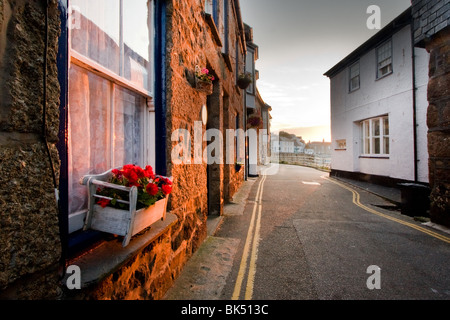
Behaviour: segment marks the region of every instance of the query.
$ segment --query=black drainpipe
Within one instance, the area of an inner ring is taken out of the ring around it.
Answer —
[[[413,138],[414,144],[413,142],[414,152],[414,182],[418,182],[418,164],[419,158],[418,160],[417,139],[417,118],[416,114],[417,110],[416,93],[416,75],[415,73],[416,69],[415,64],[416,60],[415,56],[414,37],[414,19],[411,19],[411,35],[412,57],[412,77],[413,109]]]

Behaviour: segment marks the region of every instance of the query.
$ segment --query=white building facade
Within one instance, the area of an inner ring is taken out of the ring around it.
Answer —
[[[276,135],[272,134],[271,145],[271,149],[272,153],[293,153],[295,152],[295,148],[294,141],[290,139]]]
[[[412,41],[412,26],[411,9],[408,9],[392,22],[326,73],[331,82],[331,124],[332,144],[331,149],[332,159],[331,163],[332,175],[343,175],[347,173],[388,178],[395,182],[399,180],[428,183],[428,171],[427,128],[426,117],[428,104],[427,99],[428,70],[429,54],[423,49],[414,47]]]

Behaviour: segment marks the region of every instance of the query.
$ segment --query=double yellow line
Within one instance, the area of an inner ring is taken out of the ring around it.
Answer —
[[[232,300],[238,300],[240,296],[242,287],[248,264],[248,273],[247,282],[245,290],[245,300],[251,300],[253,295],[254,281],[256,273],[256,262],[258,254],[258,249],[260,237],[260,233],[262,209],[262,198],[264,187],[264,183],[267,176],[263,174],[258,186],[255,202],[245,244],[238,274],[232,297]],[[249,265],[248,263],[249,257],[250,258]]]
[[[384,218],[401,224],[410,227],[447,243],[450,243],[450,238],[447,237],[412,223],[407,222],[393,217],[382,213],[375,210],[366,206],[360,202],[360,194],[353,189],[333,179],[328,178],[324,176],[325,179],[334,183],[345,189],[350,191],[353,195],[353,203],[357,206],[365,210],[366,211]]]

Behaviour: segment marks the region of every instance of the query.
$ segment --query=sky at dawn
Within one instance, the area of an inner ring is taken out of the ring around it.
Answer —
[[[253,28],[254,41],[259,47],[259,60],[255,63],[260,75],[257,85],[263,100],[272,107],[272,132],[284,130],[301,135],[307,141],[331,141],[329,128],[330,122],[330,90],[329,79],[323,74],[380,30],[367,28],[367,21],[372,15],[367,13],[368,6],[377,5],[381,10],[381,28],[394,19],[411,5],[411,0],[240,0],[241,10],[244,22]]]

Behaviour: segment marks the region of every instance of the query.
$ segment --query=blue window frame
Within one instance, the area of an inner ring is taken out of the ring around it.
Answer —
[[[223,52],[226,54],[230,53],[229,52],[229,36],[228,38],[229,30],[229,22],[228,24],[229,19],[228,14],[229,16],[229,1],[227,0],[223,0],[223,16],[222,14],[223,22],[223,31],[224,29],[223,37],[224,45]]]
[[[60,11],[61,29],[57,59],[58,77],[60,85],[60,117],[59,140],[57,146],[61,163],[60,171],[59,192],[59,208],[60,234],[62,245],[62,260],[65,260],[79,249],[83,249],[100,238],[99,232],[80,232],[69,235],[69,167],[68,160],[69,148],[68,133],[69,79],[69,58],[70,54],[69,37],[69,29],[72,22],[69,19],[70,0],[58,0],[58,6]],[[154,81],[155,131],[155,145],[156,163],[155,170],[162,175],[166,175],[167,168],[166,149],[166,97],[165,99],[166,85],[165,67],[166,61],[165,27],[166,23],[166,0],[154,0],[154,15],[155,21],[154,26]]]
[[[213,14],[212,12],[214,22],[216,25],[217,27],[219,24],[219,0],[213,0],[213,4],[212,2],[213,8]]]

